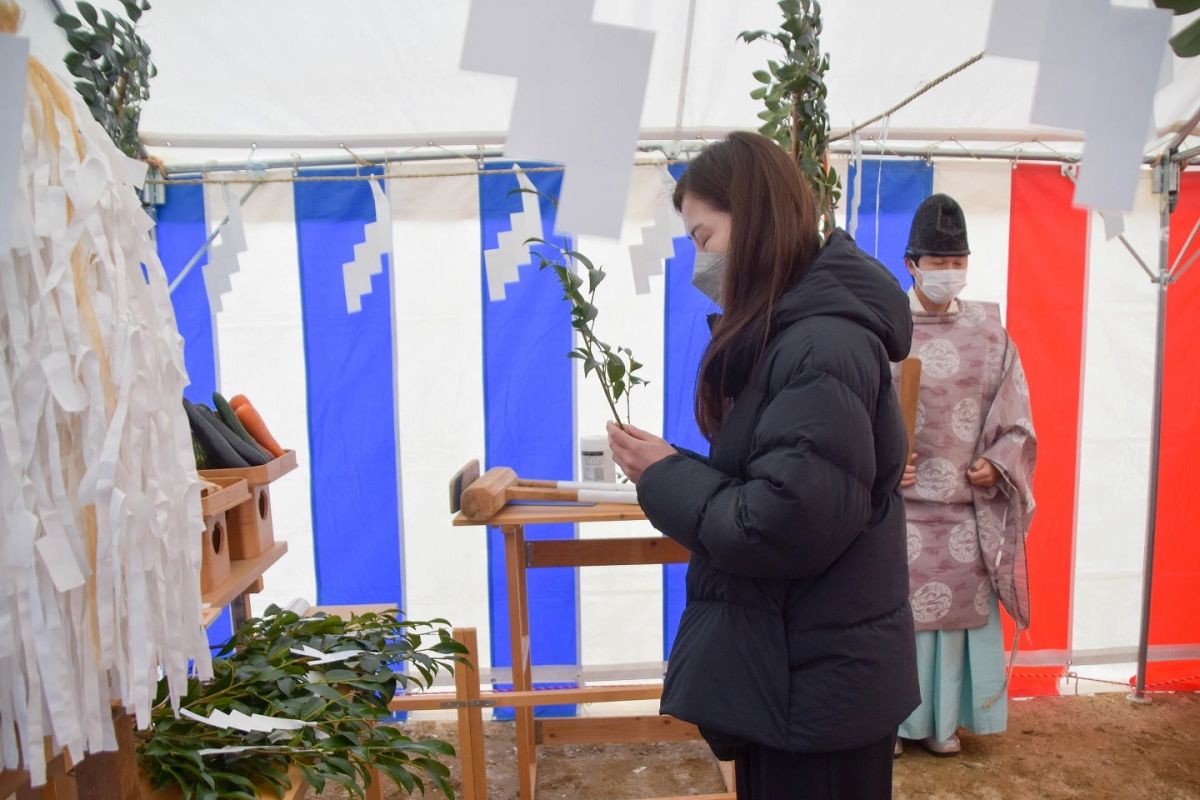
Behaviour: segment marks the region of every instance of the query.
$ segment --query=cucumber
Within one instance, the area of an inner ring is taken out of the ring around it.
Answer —
[[[212,426],[229,444],[249,466],[260,466],[269,462],[269,457],[258,448],[244,441],[226,425],[222,421],[220,417],[213,411],[204,406],[199,406],[200,412],[211,422]]]
[[[209,466],[214,469],[237,468],[245,468],[251,466],[228,442],[199,408],[185,399],[184,406],[194,435],[206,453]]]
[[[191,435],[196,465],[197,470],[209,469],[208,457],[207,453],[194,432]]]
[[[218,392],[214,392],[212,397],[215,409],[223,422],[238,436],[261,453],[270,461],[271,457],[247,431],[226,399]]]

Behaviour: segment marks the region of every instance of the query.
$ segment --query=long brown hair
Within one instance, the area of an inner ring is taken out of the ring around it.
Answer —
[[[723,423],[729,400],[741,391],[769,342],[771,317],[780,298],[801,280],[820,247],[815,199],[795,163],[779,146],[757,133],[737,132],[710,146],[691,162],[675,187],[674,206],[681,211],[684,195],[691,195],[732,216],[722,301],[723,314],[701,361],[695,401],[696,420],[701,431],[711,442]]]

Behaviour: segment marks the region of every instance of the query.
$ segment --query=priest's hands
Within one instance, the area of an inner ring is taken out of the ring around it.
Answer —
[[[610,447],[616,463],[634,484],[638,483],[644,471],[653,464],[678,452],[663,439],[627,424],[623,428],[610,421],[607,426]]]
[[[967,473],[968,478],[972,485],[978,488],[987,489],[993,488],[999,481],[1001,476],[999,471],[991,462],[983,458],[979,458]]]
[[[908,463],[905,467],[900,485],[900,489],[906,489],[915,486],[917,479],[917,475],[915,465],[917,455],[915,452],[909,459]]]

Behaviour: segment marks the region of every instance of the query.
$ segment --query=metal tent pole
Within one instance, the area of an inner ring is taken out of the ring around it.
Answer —
[[[1155,355],[1151,437],[1150,472],[1147,522],[1146,526],[1141,615],[1137,662],[1136,685],[1130,699],[1139,702],[1149,702],[1145,696],[1145,686],[1148,651],[1151,601],[1152,597],[1153,564],[1157,523],[1162,411],[1163,367],[1166,339],[1166,324],[1169,277],[1167,270],[1167,248],[1169,244],[1169,213],[1166,193],[1160,195],[1160,249],[1159,272],[1155,279],[1157,286],[1157,329]]]
[[[1145,541],[1141,614],[1135,687],[1128,700],[1147,704],[1149,700],[1145,693],[1149,643],[1150,616],[1153,590],[1153,573],[1159,499],[1163,392],[1168,302],[1168,290],[1174,279],[1169,259],[1170,219],[1178,193],[1180,169],[1179,162],[1173,158],[1178,142],[1168,149],[1154,166],[1153,189],[1159,196],[1160,225],[1158,274],[1154,278],[1157,288],[1157,327],[1155,355],[1148,510]]]

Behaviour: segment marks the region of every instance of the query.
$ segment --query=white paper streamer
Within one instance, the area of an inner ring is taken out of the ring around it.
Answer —
[[[238,255],[247,249],[240,203],[228,186],[224,184],[222,191],[228,219],[221,227],[218,239],[210,246],[207,264],[202,268],[211,311],[215,314],[222,310],[222,296],[232,289],[231,277],[239,270]]]
[[[575,235],[596,235],[614,239],[620,237],[655,36],[652,31],[592,21],[593,0],[472,0],[460,65],[464,69],[519,78],[504,153],[515,160],[545,159],[566,165],[556,223],[557,230]],[[539,32],[538,48],[513,45],[526,40],[532,30]]]
[[[307,646],[297,649],[292,649],[291,653],[311,659],[309,665],[336,663],[350,659],[364,654],[368,651],[356,650],[338,651],[326,653]],[[310,673],[310,675],[316,674],[319,678],[319,673]]]
[[[0,253],[6,253],[14,242],[11,237],[17,168],[21,149],[21,123],[26,87],[26,66],[30,40],[21,37],[0,33]]]
[[[56,82],[53,94],[36,91],[48,73],[34,64],[23,115],[13,217],[14,250],[0,250],[0,374],[0,769],[27,768],[34,786],[45,783],[45,741],[75,757],[117,748],[110,710],[115,702],[133,711],[140,725],[147,725],[160,671],[168,678],[172,703],[177,708],[191,661],[202,679],[211,676],[208,645],[200,620],[199,563],[203,525],[189,428],[179,400],[187,378],[166,280],[148,233],[152,226],[133,187],[144,179],[146,165],[121,155],[73,90]],[[42,112],[54,108],[52,94],[71,111],[52,110],[53,128],[45,127]],[[19,764],[18,744],[27,760]]]
[[[525,191],[521,193],[522,211],[510,215],[511,229],[498,234],[497,247],[486,251],[484,255],[490,301],[497,301],[506,299],[506,284],[518,282],[519,278],[519,267],[531,262],[530,245],[525,243],[531,238],[543,238],[543,232],[539,197],[531,192],[536,191],[533,183],[518,165],[514,165],[519,187]]]
[[[1082,165],[1074,196],[1074,204],[1108,212],[1132,210],[1146,142],[1152,139],[1154,92],[1172,77],[1167,42],[1171,28],[1171,11],[1113,6],[1108,0],[1008,0],[994,3],[986,47],[987,54],[1031,60],[1040,64],[1029,121],[1035,124],[1085,132]],[[1108,222],[1109,232],[1116,229]]]
[[[655,211],[654,224],[642,228],[642,243],[630,246],[630,257],[634,275],[635,292],[640,295],[651,293],[650,278],[664,273],[664,260],[674,255],[674,238],[686,234],[682,219],[674,207],[672,194],[676,182],[664,165],[661,169],[663,177],[662,193]]]
[[[390,257],[393,249],[392,222],[390,205],[378,181],[370,180],[370,185],[374,202],[375,220],[366,224],[364,231],[365,241],[354,246],[354,260],[343,265],[343,280],[348,313],[356,313],[362,310],[362,298],[372,292],[372,278],[383,271],[383,256]]]

